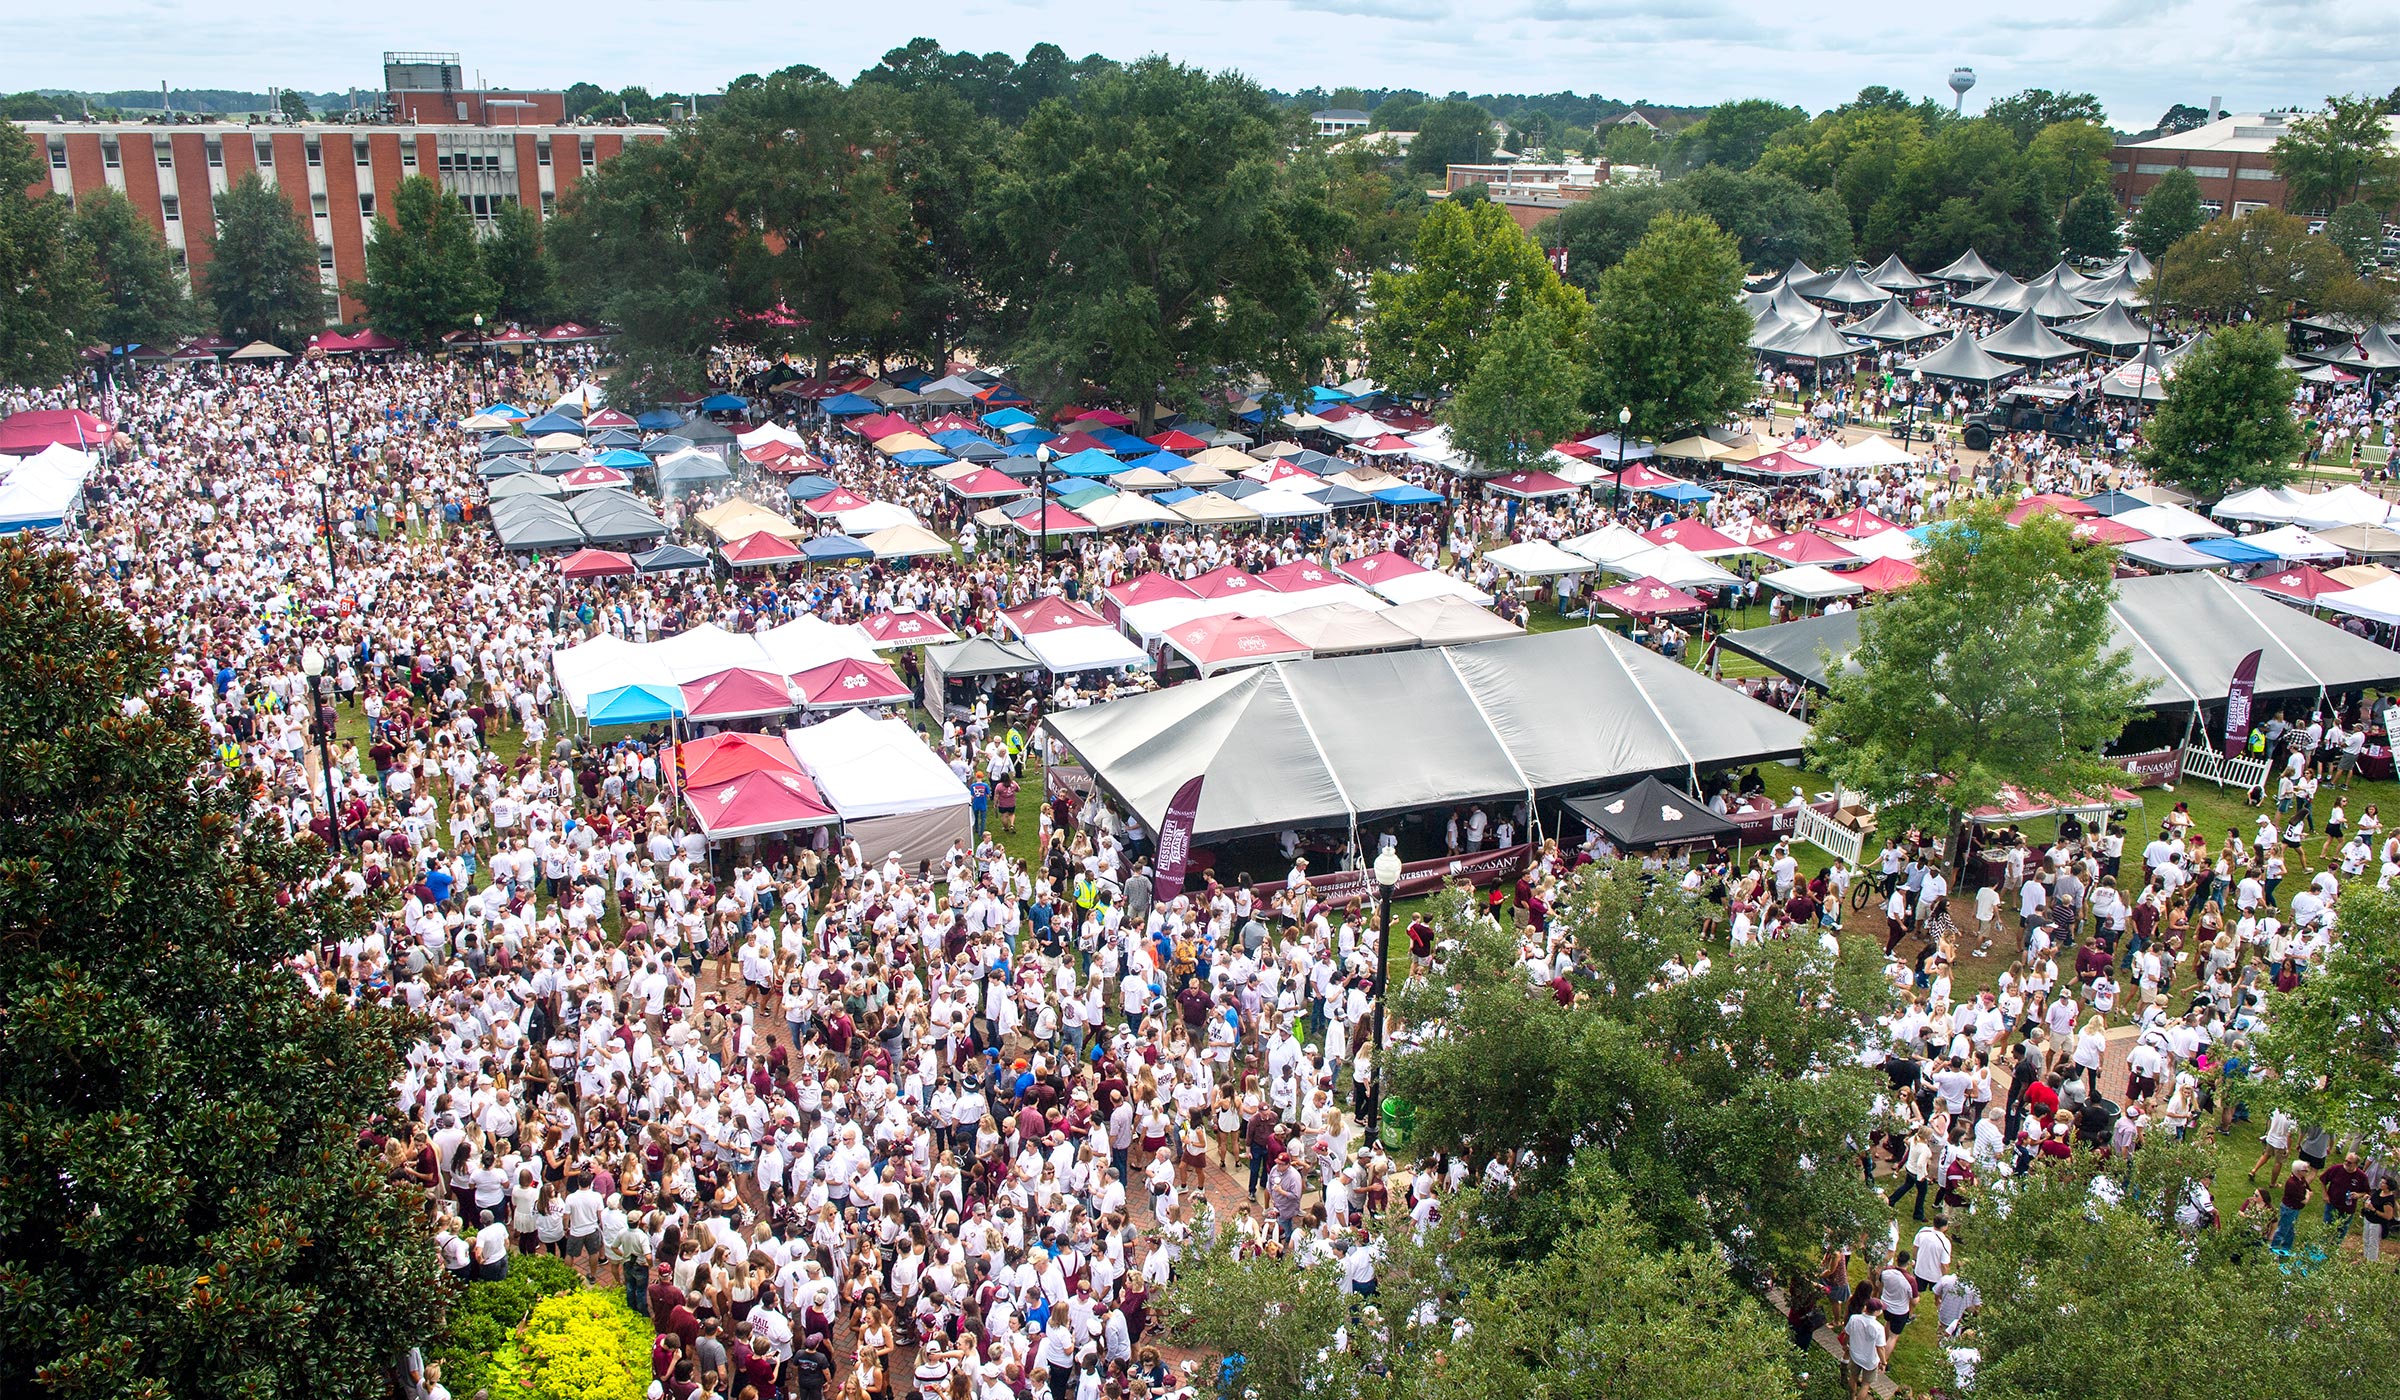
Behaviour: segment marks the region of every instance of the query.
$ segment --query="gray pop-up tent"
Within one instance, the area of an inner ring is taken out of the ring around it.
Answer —
[[[1037,672],[1044,668],[1041,659],[1022,643],[979,635],[948,644],[923,648],[922,686],[925,709],[937,715],[942,714],[944,687],[948,681]]]
[[[1872,270],[1864,274],[1865,280],[1872,285],[1894,293],[1903,293],[1917,291],[1933,285],[1930,280],[1915,273],[1894,253]]]
[[[2045,365],[2077,358],[2089,352],[2084,348],[2067,342],[2043,324],[2035,312],[2029,310],[2021,313],[2006,326],[1976,342],[1977,348],[1991,356],[2038,365]]]
[[[2235,666],[2253,649],[2261,655],[2256,694],[2307,694],[2389,684],[2400,679],[2400,655],[2210,571],[2118,579],[2112,613],[2113,647],[2129,654],[2131,678],[2149,687],[2143,705],[2154,710],[2224,704]],[[1823,689],[1831,667],[1847,668],[1858,645],[1864,613],[1849,612],[1723,634],[1722,645],[1795,680]]]
[[[2024,309],[2028,293],[2024,285],[2003,272],[1987,283],[1951,298],[1954,305],[1971,309],[1997,313],[2014,313]]]
[[[1805,293],[1810,299],[1852,309],[1881,304],[1893,300],[1893,293],[1873,284],[1854,268],[1844,268],[1833,280]]]
[[[1907,344],[1936,335],[1937,330],[1917,316],[1897,297],[1883,303],[1873,314],[1842,328],[1843,335],[1888,343]]]
[[[1903,372],[1921,372],[1926,378],[1936,378],[1987,386],[2022,372],[2022,367],[1996,358],[1982,349],[1965,334],[1955,335],[1946,345],[1900,367]]]
[[[1803,723],[1604,629],[1584,628],[1444,649],[1387,652],[1266,664],[1044,719],[1049,731],[1082,761],[1100,787],[1157,831],[1176,792],[1194,776],[1204,775],[1194,838],[1203,842],[1290,828],[1338,827],[1461,803],[1581,792],[1655,774],[1688,783],[1702,770],[1795,755],[1806,737]]]
[[[1965,284],[1982,284],[2002,275],[1971,249],[1946,266],[1926,275],[1933,280]]]

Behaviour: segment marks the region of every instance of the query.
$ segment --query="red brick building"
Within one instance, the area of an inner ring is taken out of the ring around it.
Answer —
[[[401,180],[425,174],[460,196],[483,229],[509,203],[523,204],[547,219],[577,180],[636,141],[665,139],[665,126],[565,125],[560,93],[391,91],[384,112],[413,118],[353,123],[220,122],[180,123],[29,122],[23,125],[48,166],[50,191],[70,199],[103,187],[119,190],[160,230],[180,269],[203,270],[214,248],[214,198],[249,170],[286,196],[317,241],[329,319],[355,322],[362,309],[338,289],[365,276],[365,249],[376,213],[388,209]]]
[[[2294,112],[2227,114],[2191,130],[2116,146],[2111,157],[2112,189],[2120,205],[2131,211],[2167,171],[2181,168],[2193,174],[2207,213],[2241,215],[2259,208],[2287,209],[2288,191],[2275,169],[2273,147],[2288,131]],[[2400,141],[2400,117],[2386,117],[2386,124]],[[2312,216],[2326,214],[2329,210],[2288,209],[2290,213]]]

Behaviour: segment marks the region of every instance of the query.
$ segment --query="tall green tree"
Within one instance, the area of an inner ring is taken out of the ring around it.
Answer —
[[[877,343],[879,351],[921,353],[929,363],[942,364],[959,343],[980,333],[983,303],[981,270],[986,261],[991,224],[978,216],[998,175],[1004,129],[948,87],[932,87],[914,91],[891,91],[869,107],[877,127],[884,135],[911,231],[897,252],[903,268],[900,313]],[[856,95],[876,97],[872,88]]]
[[[2121,214],[2112,196],[2104,189],[2092,189],[2076,197],[2067,207],[2060,226],[2060,238],[2064,251],[2071,257],[2092,261],[2115,257],[2119,250],[2118,228],[2122,222]]]
[[[509,202],[494,216],[492,232],[480,241],[479,256],[483,274],[490,288],[492,303],[501,319],[526,324],[547,321],[556,307],[556,270],[544,247],[541,219],[531,206]]]
[[[2115,138],[2108,128],[2091,120],[2058,121],[2042,128],[2026,145],[2024,158],[2031,176],[2052,206],[2063,209],[2075,199],[2089,192],[2104,192],[2108,185]]]
[[[432,178],[421,175],[404,178],[394,191],[389,210],[377,214],[366,249],[366,278],[349,286],[349,294],[364,305],[369,325],[410,346],[433,346],[447,333],[469,326],[477,314],[491,316],[497,308],[497,289],[484,267],[475,224],[461,197],[442,189]]]
[[[1992,803],[2004,786],[2049,793],[2104,792],[2119,774],[2101,759],[2105,746],[2121,732],[2143,688],[2128,678],[2129,659],[2112,644],[2113,552],[2081,545],[2067,519],[2041,512],[2012,527],[1998,504],[1980,504],[1948,524],[1916,559],[1924,579],[1867,612],[1850,665],[1837,663],[1808,750],[1820,769],[1883,810],[1883,825],[1945,827],[1956,814]]]
[[[1419,222],[1413,254],[1405,271],[1376,273],[1369,289],[1376,313],[1365,329],[1365,344],[1371,371],[1389,390],[1406,395],[1432,395],[1462,387],[1480,355],[1485,337],[1502,325],[1540,311],[1567,349],[1577,344],[1589,325],[1589,307],[1582,293],[1562,281],[1542,250],[1501,207],[1487,202],[1437,202]]]
[[[1572,1003],[1527,982],[1516,938],[1456,890],[1438,899],[1429,916],[1447,950],[1439,978],[1410,978],[1395,1000],[1403,1025],[1441,1028],[1389,1060],[1389,1091],[1412,1105],[1421,1144],[1484,1160],[1517,1153],[1518,1189],[1488,1203],[1496,1229],[1538,1253],[1577,1227],[1575,1197],[1624,1203],[1660,1249],[1686,1244],[1721,1250],[1746,1277],[1778,1278],[1816,1263],[1826,1237],[1850,1238],[1875,1217],[1878,1201],[1855,1169],[1855,1135],[1864,1128],[1876,1090],[1850,1051],[1888,995],[1877,983],[1878,959],[1857,939],[1839,954],[1806,937],[1749,947],[1707,947],[1709,967],[1679,981],[1658,976],[1671,957],[1694,963],[1701,948],[1700,901],[1644,879],[1636,861],[1587,867],[1570,883],[1554,912],[1581,960],[1568,979]]]
[[[1805,124],[1808,119],[1802,109],[1764,99],[1751,98],[1721,103],[1710,109],[1706,116],[1673,137],[1671,163],[1678,170],[1691,170],[1712,164],[1740,172],[1755,165],[1776,133]]]
[[[1437,182],[1451,164],[1475,164],[1489,161],[1498,143],[1491,126],[1491,113],[1476,103],[1460,100],[1447,100],[1428,105],[1418,117],[1417,134],[1409,148],[1406,167],[1412,172]]]
[[[384,1397],[396,1359],[434,1331],[445,1287],[415,1194],[389,1180],[380,1154],[361,1140],[392,1110],[392,1086],[417,1029],[395,1015],[316,995],[286,969],[290,958],[361,931],[360,909],[322,881],[327,853],[312,839],[295,844],[254,804],[251,777],[215,762],[216,741],[185,697],[154,692],[168,650],[80,588],[63,554],[0,546],[0,664],[13,679],[0,716],[0,757],[12,775],[0,806],[0,1110],[0,1281],[0,1391],[19,1396]]]
[[[121,193],[105,189],[86,193],[79,202],[71,231],[78,247],[91,259],[100,292],[100,306],[92,327],[99,340],[111,346],[133,345],[168,346],[189,333],[197,322],[192,302],[161,234]]]
[[[2323,236],[2347,257],[2362,276],[2370,275],[2380,255],[2384,223],[2382,210],[2361,199],[2337,208],[2327,222]]]
[[[2237,218],[2213,220],[2171,247],[2157,263],[2155,277],[2144,293],[2150,300],[2216,318],[2280,319],[2300,312],[2347,317],[2366,325],[2390,318],[2395,302],[2389,286],[2360,277],[2353,261],[2324,236],[2310,233],[2302,219],[2271,209],[2258,209]]]
[[[1585,400],[1596,416],[1613,421],[1620,409],[1631,409],[1631,432],[1653,437],[1692,425],[1714,426],[1748,398],[1753,388],[1753,363],[1748,343],[1754,325],[1738,301],[1744,272],[1733,238],[1702,216],[1669,213],[1659,217],[1623,261],[1603,274],[1594,300],[1593,367]]]
[[[1506,473],[1531,468],[1557,443],[1588,421],[1582,406],[1582,372],[1575,358],[1560,346],[1560,332],[1539,312],[1499,326],[1488,338],[1467,380],[1443,411],[1453,445],[1489,472]]]
[[[644,407],[701,388],[706,361],[733,309],[722,252],[723,217],[698,199],[698,144],[681,136],[662,143],[637,143],[578,182],[563,203],[545,241],[559,265],[562,296],[572,314],[618,327],[608,385],[612,402]]]
[[[2088,93],[2061,93],[2039,88],[2030,88],[2010,96],[1992,100],[1985,107],[1983,117],[2007,127],[2022,144],[2029,144],[2043,131],[2054,124],[2071,122],[2106,128],[2106,114],[2097,98]]]
[[[1710,166],[1672,184],[1690,200],[1692,211],[1704,215],[1736,239],[1742,263],[1753,271],[1781,271],[1798,259],[1819,267],[1837,267],[1851,260],[1853,246],[1851,230],[1838,198],[1812,191],[1786,176]]]
[[[296,122],[304,122],[310,119],[311,113],[306,99],[300,92],[286,87],[280,93],[278,101],[279,112],[288,120]]]
[[[1027,120],[993,194],[995,341],[1027,387],[1045,402],[1062,403],[1094,384],[1131,406],[1145,433],[1165,406],[1196,413],[1221,410],[1225,379],[1259,378],[1290,395],[1315,378],[1339,342],[1321,328],[1323,306],[1347,229],[1317,186],[1293,178],[1285,159],[1303,120],[1245,79],[1149,59],[1085,85],[1075,103],[1048,101]]]
[[[2281,333],[2260,324],[2235,324],[2216,331],[2176,363],[2174,376],[2167,381],[2167,396],[2145,436],[2142,460],[2159,478],[2213,501],[2239,486],[2274,486],[2290,481],[2306,435],[2292,414],[2292,400],[2299,383],[2297,372],[2283,368]]]
[[[221,334],[238,341],[264,340],[289,349],[323,324],[326,296],[319,276],[317,247],[284,193],[264,185],[255,172],[245,171],[217,199],[217,228],[212,257],[200,279]]]
[[[2400,1374],[2400,1274],[2336,1253],[2288,1268],[2263,1255],[2255,1221],[2229,1217],[2211,1229],[2204,1211],[2215,1146],[2153,1137],[2130,1160],[2085,1153],[1985,1188],[1973,1211],[1956,1214],[1956,1273],[1981,1296],[1981,1309],[1971,1320],[1979,1355],[1973,1394],[2000,1400],[2330,1400],[2391,1391]]]
[[[2400,157],[2393,152],[2390,130],[2384,124],[2381,101],[2370,96],[2328,96],[2324,111],[2296,118],[2271,151],[2277,172],[2287,184],[2287,207],[2300,212],[2329,211],[2341,204],[2362,199],[2386,208],[2400,197]]]
[[[54,383],[74,370],[80,348],[98,339],[93,318],[99,314],[100,289],[90,260],[78,254],[71,231],[71,210],[66,200],[28,191],[48,184],[49,175],[23,129],[0,120],[0,284],[12,292],[0,298],[0,382],[30,386]]]
[[[2208,221],[2201,205],[2198,182],[2188,171],[2179,167],[2161,175],[2140,203],[2131,220],[2130,236],[2135,247],[2155,263],[2167,250],[2201,228]]]
[[[2393,969],[2400,966],[2400,900],[2390,892],[2362,882],[2341,893],[2337,940],[2316,958],[2299,987],[2270,995],[2264,1026],[2253,1036],[2251,1060],[2256,1081],[2247,1096],[2256,1104],[2285,1107],[2304,1122],[2328,1125],[2339,1138],[2354,1139],[2379,1158],[2398,1144],[2391,1111],[2400,1098],[2400,985],[2394,985]]]

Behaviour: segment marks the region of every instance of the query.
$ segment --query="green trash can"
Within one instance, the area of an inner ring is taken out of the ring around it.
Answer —
[[[1386,1151],[1396,1152],[1405,1149],[1413,1137],[1413,1105],[1396,1097],[1387,1097],[1381,1103],[1381,1144]]]

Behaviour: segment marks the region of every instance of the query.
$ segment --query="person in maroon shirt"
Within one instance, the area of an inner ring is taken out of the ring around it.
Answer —
[[[2078,978],[2088,984],[2109,968],[2111,963],[2110,955],[2099,934],[2095,933],[2086,943],[2079,948],[2076,957],[2076,965]]]
[[[2360,1199],[2367,1186],[2367,1179],[2357,1153],[2351,1151],[2340,1161],[2328,1165],[2321,1174],[2324,1194],[2324,1222],[2331,1227],[2339,1218],[2339,1229],[2335,1237],[2337,1244],[2346,1238],[2355,1221]]]

